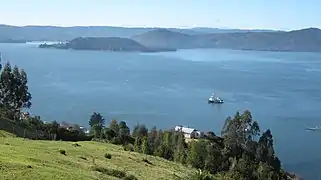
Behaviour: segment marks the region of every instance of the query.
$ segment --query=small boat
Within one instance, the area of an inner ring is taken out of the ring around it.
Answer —
[[[315,127],[310,127],[306,128],[306,130],[313,131],[321,131],[321,127],[317,126]]]
[[[221,99],[222,98],[216,97],[214,95],[214,93],[213,93],[208,100],[208,103],[217,104],[221,104],[225,102]]]

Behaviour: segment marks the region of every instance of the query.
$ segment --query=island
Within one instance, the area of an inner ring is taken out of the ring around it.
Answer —
[[[115,52],[156,52],[171,51],[175,51],[177,50],[173,48],[161,47],[147,47],[133,40],[128,38],[112,37],[78,37],[66,43],[48,44],[44,43],[39,45],[39,48],[48,48],[63,49],[84,50],[110,51]]]

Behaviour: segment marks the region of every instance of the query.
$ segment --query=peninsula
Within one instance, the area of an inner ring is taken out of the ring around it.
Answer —
[[[84,50],[94,50],[103,51],[124,52],[154,52],[171,51],[175,51],[177,50],[173,48],[153,47],[154,48],[147,47],[133,40],[128,38],[112,37],[78,37],[66,43],[48,44],[41,44],[40,43],[39,48],[48,48],[63,49]]]

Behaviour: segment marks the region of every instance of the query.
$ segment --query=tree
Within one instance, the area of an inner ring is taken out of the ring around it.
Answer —
[[[109,128],[112,129],[118,136],[119,130],[119,126],[117,120],[112,120],[109,124]]]
[[[19,72],[19,68],[16,66],[12,69],[10,63],[7,63],[4,67],[4,68],[0,75],[0,107],[4,111],[5,111],[8,118],[17,119],[15,120],[19,119],[21,109],[25,108],[28,109],[31,107],[31,95],[28,89],[27,82],[28,84],[27,75],[23,69],[22,68]]]
[[[104,138],[108,139],[106,140],[112,140],[115,136],[116,138],[116,134],[117,135],[115,131],[109,128],[104,128],[103,130]]]
[[[152,152],[156,155],[158,152],[160,146],[161,146],[163,139],[163,131],[161,130],[159,130],[156,135],[153,145],[154,149],[153,147],[154,151]]]
[[[101,136],[102,130],[102,126],[99,124],[94,124],[91,128],[91,134],[96,138],[100,138]]]
[[[258,142],[257,155],[257,157],[260,161],[265,162],[269,165],[273,167],[275,170],[279,171],[281,167],[281,163],[279,159],[275,156],[275,152],[273,146],[273,137],[271,131],[268,129],[263,133]]]
[[[141,137],[141,138],[148,135],[148,130],[145,125],[142,125],[138,124],[134,127],[133,132],[133,137]]]
[[[135,137],[134,147],[134,151],[137,152],[141,152],[141,138],[137,137]]]
[[[122,121],[121,121],[118,126],[119,128],[119,133],[118,135],[120,139],[122,144],[127,144],[130,140],[130,130],[128,126],[127,127],[126,122]]]
[[[130,134],[130,130],[126,123],[127,122],[121,121],[118,126],[119,130],[119,135],[122,136],[129,136]]]
[[[186,147],[184,136],[182,133],[176,133],[173,135],[177,137],[176,142],[174,146],[174,161],[179,162],[184,164],[186,159],[186,155],[187,157],[185,150],[185,145]]]
[[[142,153],[145,154],[150,154],[150,152],[148,142],[146,135],[145,137],[143,137],[141,148]]]
[[[89,123],[90,127],[94,127],[92,126],[97,125],[101,127],[101,129],[103,128],[105,124],[105,120],[101,114],[99,113],[94,112],[91,117],[89,121]]]
[[[193,167],[203,169],[205,164],[205,160],[207,156],[206,147],[206,142],[202,140],[198,141],[193,141],[191,142],[189,151],[188,156],[188,161]]]
[[[151,153],[155,151],[155,142],[157,135],[158,132],[157,131],[156,127],[152,127],[154,128],[151,128],[148,134],[148,140],[149,148],[151,152]]]
[[[241,157],[242,153],[243,150],[251,152],[255,151],[253,144],[253,139],[259,135],[260,130],[259,126],[257,122],[252,120],[252,116],[250,112],[251,111],[246,110],[243,114],[238,113],[237,111],[233,118],[229,117],[226,120],[222,130],[222,135],[224,139],[226,147],[227,152],[236,156]]]
[[[206,146],[206,148],[207,156],[205,160],[205,169],[213,174],[218,173],[216,172],[221,171],[224,169],[221,169],[221,165],[224,160],[223,155],[222,157],[220,146],[214,143],[212,143]]]

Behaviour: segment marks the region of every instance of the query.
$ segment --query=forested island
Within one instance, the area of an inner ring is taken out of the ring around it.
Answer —
[[[27,73],[16,66],[12,67],[8,62],[1,70],[0,77],[0,131],[1,144],[0,171],[1,175],[8,178],[13,176],[17,179],[97,179],[112,178],[132,180],[139,179],[155,179],[159,178],[172,179],[186,179],[197,180],[201,179],[214,180],[220,179],[225,180],[259,180],[276,179],[281,180],[294,179],[295,175],[286,172],[282,169],[281,162],[274,150],[272,133],[270,129],[265,130],[261,129],[258,122],[253,120],[251,112],[247,110],[242,113],[236,112],[234,116],[227,118],[220,134],[209,131],[201,138],[188,137],[180,130],[170,128],[163,130],[153,127],[149,129],[144,124],[137,124],[131,132],[125,121],[111,120],[108,124],[100,113],[95,112],[88,118],[89,132],[85,131],[80,125],[74,124],[58,123],[57,121],[47,122],[39,116],[33,116],[26,112],[31,106],[31,95],[29,91]]]
[[[175,51],[177,50],[173,48],[169,48],[155,47],[151,48],[144,46],[137,42],[133,40],[128,38],[112,37],[80,37],[72,40],[66,43],[50,44],[41,44],[40,43],[39,48],[48,48],[63,49],[84,50],[94,50],[103,51],[124,52],[152,52],[171,51]]]

